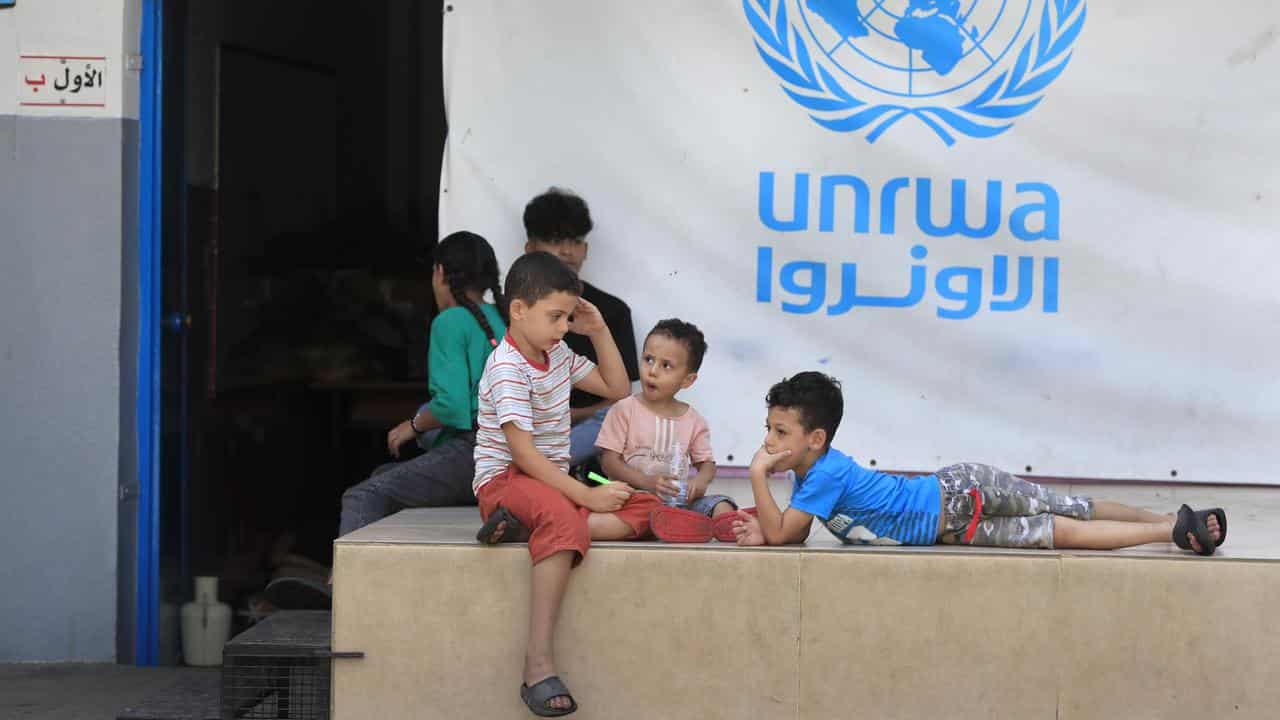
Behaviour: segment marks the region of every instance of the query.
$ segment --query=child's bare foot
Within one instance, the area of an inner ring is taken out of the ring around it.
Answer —
[[[538,683],[557,674],[555,668],[553,660],[549,657],[526,657],[523,675],[523,680],[526,688],[532,688]],[[575,705],[571,695],[564,694],[554,696],[546,700],[542,706],[549,710],[567,710]]]
[[[1221,532],[1217,517],[1214,515],[1210,515],[1205,523],[1213,542],[1217,544],[1221,536]],[[1192,533],[1188,532],[1186,536],[1193,549],[1198,553],[1202,550],[1201,546]]]
[[[502,542],[503,537],[506,531],[507,522],[503,520],[496,525],[494,531],[490,535],[487,541],[490,544],[494,544]]]
[[[1197,511],[1184,503],[1178,510],[1172,525],[1172,541],[1182,549],[1191,550],[1202,556],[1209,556],[1214,554],[1217,548],[1225,542],[1227,531],[1227,514],[1222,508],[1213,508]]]
[[[486,544],[495,544],[505,542],[526,542],[529,538],[529,531],[505,508],[499,507],[490,515],[476,535],[477,540]]]

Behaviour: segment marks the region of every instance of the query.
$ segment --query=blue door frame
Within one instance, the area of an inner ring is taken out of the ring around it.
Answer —
[[[161,173],[163,32],[162,0],[142,0],[141,50],[143,65],[140,80],[138,202],[139,294],[139,333],[136,420],[138,487],[135,608],[135,664],[156,665],[159,652],[159,506],[161,287]]]

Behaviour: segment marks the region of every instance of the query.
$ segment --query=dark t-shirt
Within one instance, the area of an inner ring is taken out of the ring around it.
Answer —
[[[607,293],[584,281],[582,297],[597,307],[610,331],[622,357],[630,381],[639,380],[638,357],[630,310],[627,304],[620,299]],[[593,362],[599,361],[589,337],[575,333],[568,333],[563,339],[572,351],[589,359]],[[600,402],[603,398],[575,388],[571,393],[570,406],[574,408],[586,407]]]

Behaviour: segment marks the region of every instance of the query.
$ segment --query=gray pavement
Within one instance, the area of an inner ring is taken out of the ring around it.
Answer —
[[[214,688],[213,696],[195,704],[216,711],[218,670],[173,667],[145,668],[103,663],[24,663],[20,664],[0,664],[0,718],[7,720],[109,720],[120,717],[146,717],[129,711],[145,707],[151,699],[177,695],[193,700],[197,689]],[[165,715],[176,720],[205,720],[199,716],[211,717],[205,712],[178,714],[170,712]]]

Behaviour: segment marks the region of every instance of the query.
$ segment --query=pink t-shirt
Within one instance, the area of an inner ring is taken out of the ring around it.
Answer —
[[[646,474],[656,474],[665,469],[670,448],[676,440],[685,449],[691,465],[714,459],[708,426],[704,418],[691,406],[678,419],[659,416],[647,408],[637,396],[630,396],[614,404],[609,410],[596,440],[596,447],[620,453],[628,465]]]

